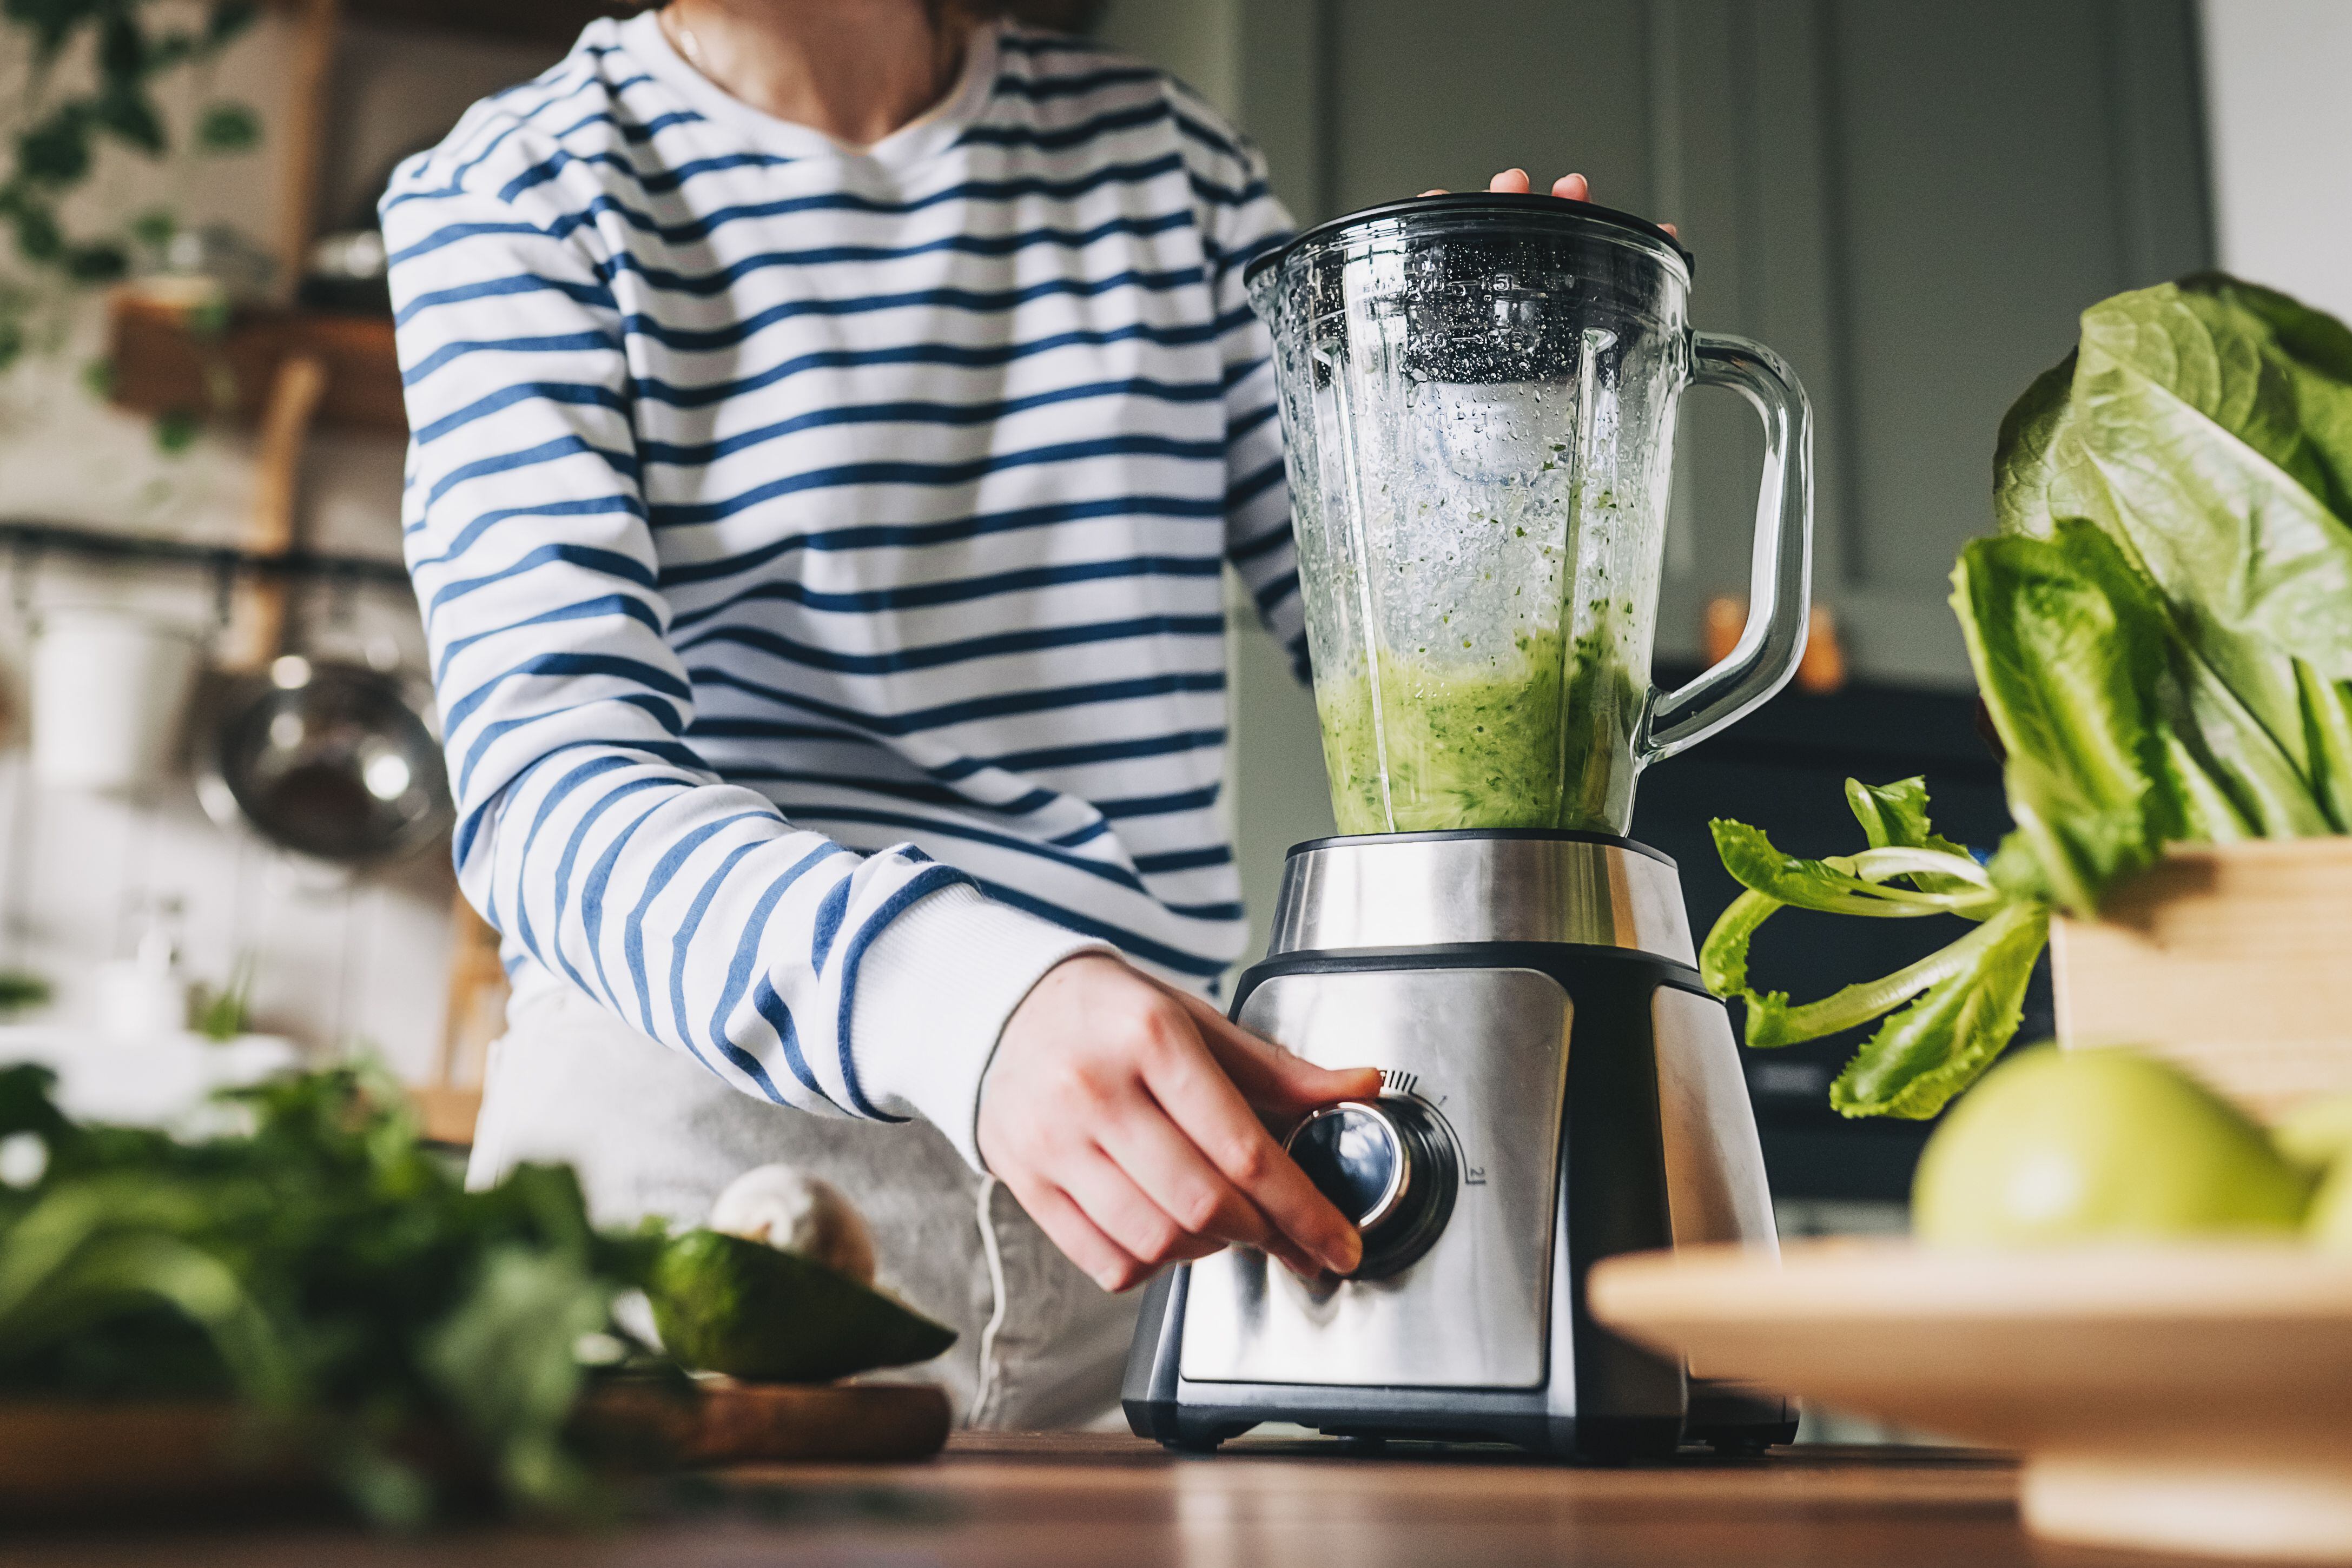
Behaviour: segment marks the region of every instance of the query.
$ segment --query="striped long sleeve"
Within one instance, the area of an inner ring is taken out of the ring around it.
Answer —
[[[500,930],[516,986],[568,985],[746,1092],[814,1111],[934,1121],[971,1159],[978,1085],[1004,1020],[1045,970],[1074,952],[1111,947],[1176,980],[1202,981],[1233,960],[1243,927],[1231,853],[1214,812],[1224,737],[1220,570],[1230,558],[1282,636],[1297,638],[1297,596],[1264,340],[1241,297],[1240,268],[1286,226],[1250,151],[1160,73],[1045,36],[983,31],[950,103],[875,149],[845,150],[728,99],[672,55],[650,19],[593,25],[563,65],[476,109],[441,147],[404,165],[382,205],[412,432],[404,520],[460,812],[453,850],[466,894]]]
[[[1226,496],[1227,557],[1247,587],[1265,629],[1284,646],[1302,681],[1308,675],[1308,657],[1294,546],[1274,371],[1266,327],[1250,308],[1244,276],[1249,264],[1290,237],[1289,217],[1270,193],[1263,157],[1246,146],[1217,173],[1234,182],[1227,187],[1202,181],[1207,198],[1226,418],[1228,489]]]
[[[686,666],[665,640],[670,623],[641,492],[618,317],[588,257],[491,203],[462,193],[392,214],[386,227],[404,281],[428,275],[410,262],[446,250],[455,287],[405,290],[396,303],[413,431],[406,552],[425,614],[459,819],[454,852],[467,896],[532,960],[744,1091],[801,1107],[884,1119],[929,1116],[976,1163],[972,1124],[980,1079],[1005,1018],[1052,963],[1098,943],[982,897],[967,876],[908,844],[861,857],[818,832],[797,829],[761,793],[722,780],[688,739],[697,710]]]

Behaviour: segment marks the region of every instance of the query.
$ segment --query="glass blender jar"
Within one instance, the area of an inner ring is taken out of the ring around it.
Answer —
[[[1674,238],[1643,219],[1547,195],[1477,193],[1428,197],[1375,207],[1314,228],[1251,267],[1251,302],[1272,333],[1315,687],[1338,826],[1344,835],[1453,830],[1562,830],[1625,834],[1640,769],[1721,729],[1773,694],[1792,674],[1805,640],[1812,493],[1809,404],[1793,373],[1768,348],[1687,327],[1691,261]],[[1762,415],[1767,438],[1747,629],[1725,661],[1671,695],[1650,684],[1676,406],[1694,382],[1737,389]]]

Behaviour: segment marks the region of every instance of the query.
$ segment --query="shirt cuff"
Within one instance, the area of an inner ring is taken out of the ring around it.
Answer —
[[[977,1148],[976,1122],[980,1089],[1006,1021],[1046,972],[1067,957],[1088,952],[1115,953],[1114,947],[992,900],[961,883],[930,894],[905,908],[873,943],[865,955],[850,1021],[851,1052],[870,1101],[888,1113],[919,1116],[939,1128],[976,1171],[987,1169]]]

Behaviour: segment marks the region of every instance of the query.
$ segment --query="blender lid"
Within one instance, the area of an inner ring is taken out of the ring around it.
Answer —
[[[1321,244],[1355,226],[1406,216],[1487,212],[1499,215],[1548,215],[1574,218],[1620,228],[1664,244],[1681,257],[1686,269],[1695,270],[1695,257],[1678,240],[1654,223],[1628,213],[1595,204],[1533,193],[1465,192],[1403,199],[1377,204],[1326,221],[1303,231],[1280,246],[1255,259],[1244,270],[1244,283],[1253,285],[1263,273],[1282,264],[1295,251],[1311,245]]]

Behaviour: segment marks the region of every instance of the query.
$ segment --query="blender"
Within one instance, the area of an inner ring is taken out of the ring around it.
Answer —
[[[1147,1294],[1122,1392],[1133,1430],[1176,1448],[1206,1448],[1267,1420],[1350,1437],[1500,1440],[1571,1458],[1611,1459],[1664,1453],[1689,1440],[1748,1450],[1793,1437],[1794,1407],[1769,1393],[1718,1383],[1613,1337],[1584,1310],[1586,1270],[1611,1253],[1712,1241],[1776,1248],[1759,1146],[1727,1011],[1702,986],[1675,867],[1627,836],[1638,775],[1764,702],[1791,675],[1805,638],[1811,505],[1810,410],[1794,374],[1762,345],[1688,328],[1692,259],[1670,234],[1628,214],[1540,194],[1433,196],[1371,208],[1313,228],[1251,267],[1251,302],[1272,333],[1318,708],[1339,836],[1296,846],[1286,862],[1268,954],[1237,982],[1234,1018],[1317,1063],[1381,1069],[1380,1096],[1323,1108],[1286,1133],[1290,1155],[1363,1232],[1364,1263],[1351,1277],[1306,1281],[1240,1248],[1162,1273]],[[1671,694],[1652,686],[1651,665],[1677,402],[1691,383],[1731,387],[1760,413],[1766,435],[1747,626],[1724,661]]]

